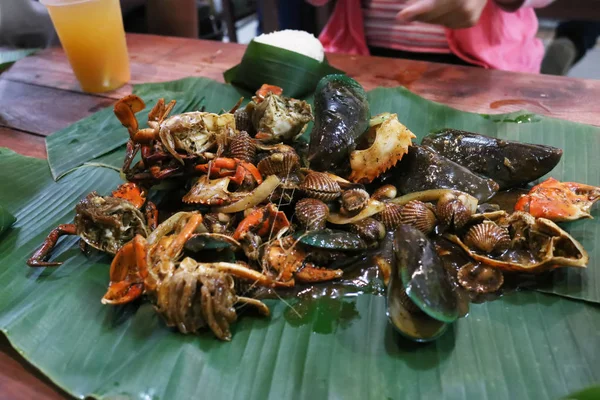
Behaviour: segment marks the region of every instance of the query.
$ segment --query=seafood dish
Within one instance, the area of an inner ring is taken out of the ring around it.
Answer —
[[[469,304],[484,301],[536,284],[538,278],[558,268],[585,268],[590,260],[586,250],[559,223],[590,217],[591,208],[600,198],[600,188],[576,182],[561,182],[548,176],[561,159],[561,148],[509,141],[449,128],[428,134],[417,144],[416,135],[391,112],[372,116],[364,88],[346,75],[327,75],[318,83],[313,104],[287,97],[280,87],[264,84],[246,104],[241,100],[225,113],[195,111],[171,115],[176,100],[157,100],[144,124],[135,116],[147,106],[137,95],[127,95],[115,104],[114,113],[129,136],[121,175],[126,181],[109,194],[92,192],[76,204],[74,222],[56,227],[27,262],[30,267],[58,267],[60,262],[52,260],[52,251],[61,236],[78,235],[82,252],[101,251],[113,258],[106,275],[107,291],[99,301],[110,307],[137,301],[150,302],[165,324],[185,334],[209,331],[222,340],[232,339],[232,325],[249,309],[263,317],[271,314],[265,298],[294,296],[306,288],[332,285],[365,268],[375,268],[369,279],[382,282],[390,325],[402,336],[419,343],[437,339],[458,319],[468,316]],[[519,188],[523,194],[507,206],[495,202],[499,192]]]

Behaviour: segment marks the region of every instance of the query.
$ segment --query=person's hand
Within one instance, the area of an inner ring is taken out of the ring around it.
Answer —
[[[454,29],[467,28],[474,26],[478,21],[485,6],[487,0],[411,0],[403,10],[397,14],[396,18],[403,21],[417,21],[441,25]]]

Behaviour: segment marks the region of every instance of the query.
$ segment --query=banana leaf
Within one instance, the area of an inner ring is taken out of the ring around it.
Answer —
[[[3,288],[0,292],[0,328],[14,347],[28,360],[55,383],[76,397],[92,396],[103,399],[128,398],[217,398],[221,399],[308,398],[378,399],[423,398],[464,399],[563,398],[600,382],[598,334],[600,330],[599,264],[596,221],[580,221],[564,226],[591,251],[590,268],[580,271],[579,281],[571,277],[548,286],[547,290],[567,297],[528,291],[513,293],[495,301],[472,305],[469,317],[458,320],[440,340],[424,345],[408,342],[394,333],[387,323],[384,297],[367,294],[333,298],[269,300],[272,316],[266,319],[245,312],[233,327],[233,340],[229,343],[218,342],[209,332],[186,336],[167,328],[147,302],[141,301],[121,307],[102,306],[99,300],[107,289],[109,257],[95,253],[88,258],[79,251],[75,238],[62,238],[53,257],[65,263],[57,269],[29,269],[24,262],[56,224],[72,222],[74,204],[93,189],[104,195],[121,182],[118,172],[97,165],[119,166],[124,152],[120,148],[96,158],[81,161],[87,164],[55,182],[47,163],[0,149],[0,201],[18,220],[0,243]],[[563,159],[552,175],[560,179],[571,179],[597,185],[600,181],[597,156],[600,139],[600,129],[523,113],[489,117],[458,111],[423,99],[403,89],[376,89],[368,94],[373,113],[389,111],[398,113],[400,120],[421,138],[431,130],[447,127],[476,131],[494,136],[555,145],[566,150]],[[152,96],[153,89],[144,85],[144,96]],[[215,84],[219,91],[229,87]]]
[[[329,74],[344,73],[329,65],[326,59],[322,62],[295,52],[262,43],[252,41],[248,46],[240,63],[224,73],[224,78],[226,82],[246,89],[254,93],[264,82],[283,88],[284,95],[297,98],[305,96],[313,92],[319,80],[324,76]]]
[[[0,207],[0,238],[3,233],[3,232],[7,231],[16,220],[14,216],[8,212],[7,208],[6,210],[1,204]]]
[[[8,50],[0,51],[0,71],[8,67],[17,61],[34,53],[40,49],[34,48],[31,49],[22,49]]]
[[[116,118],[112,107],[108,107],[68,127],[54,133],[46,138],[46,145],[49,163],[53,177],[56,181],[66,173],[97,157],[102,156],[124,145],[128,139],[127,131]],[[180,80],[162,83],[142,84],[133,86],[133,93],[141,97],[146,103],[146,112],[137,113],[141,126],[145,124],[144,118],[160,97],[168,101],[175,99],[177,103],[171,115],[186,112],[199,110],[203,107],[214,112],[230,109],[241,97],[249,98],[251,94],[230,86],[221,84],[212,80],[203,78],[185,78]]]

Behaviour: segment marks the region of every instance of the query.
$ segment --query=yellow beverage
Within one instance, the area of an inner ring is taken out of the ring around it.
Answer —
[[[63,48],[68,58],[72,68],[83,90],[87,92],[100,92],[109,91],[119,87],[129,81],[130,73],[127,48],[119,0],[40,0],[47,7]]]

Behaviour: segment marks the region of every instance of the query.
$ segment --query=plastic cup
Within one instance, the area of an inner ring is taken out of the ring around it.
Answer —
[[[130,78],[129,62],[121,11],[119,0],[40,0],[47,8],[62,45],[75,75],[83,90],[87,92],[106,92],[117,88],[128,82]]]

